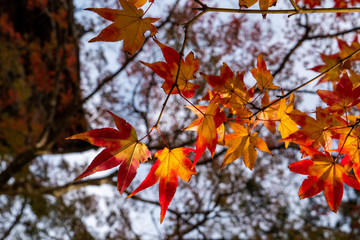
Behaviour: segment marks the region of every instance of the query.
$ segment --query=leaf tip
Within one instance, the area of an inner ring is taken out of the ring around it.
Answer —
[[[130,194],[125,198],[127,199],[131,198],[134,194],[135,196],[134,192]],[[121,191],[120,193],[122,194]]]
[[[99,41],[98,38],[99,37],[95,37],[91,39],[88,41],[90,43]]]
[[[82,179],[81,175],[77,177],[73,180],[75,181],[78,181]]]

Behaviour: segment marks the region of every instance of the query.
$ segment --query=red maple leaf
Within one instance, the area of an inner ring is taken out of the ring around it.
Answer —
[[[344,41],[337,38],[338,47],[340,51],[337,53],[330,55],[320,54],[321,59],[323,60],[324,64],[313,67],[311,70],[321,73],[324,72],[331,67],[337,64],[342,60],[360,48],[360,44],[356,36],[350,46]],[[349,59],[339,66],[325,73],[319,80],[318,84],[325,82],[330,81],[334,84],[335,89],[335,83],[339,80],[341,73],[342,75],[343,70],[347,70],[351,68],[351,63],[355,61],[359,61],[360,59],[359,55],[356,55]]]
[[[141,63],[150,68],[157,74],[165,80],[165,81],[162,85],[163,90],[168,94],[172,88],[171,94],[179,94],[178,88],[184,96],[188,98],[192,98],[195,94],[195,89],[200,88],[200,86],[196,84],[190,82],[190,80],[196,79],[194,75],[197,71],[199,67],[199,60],[194,58],[193,52],[191,52],[186,56],[185,60],[181,59],[181,65],[178,78],[176,83],[177,87],[173,89],[178,71],[179,66],[180,54],[176,50],[161,43],[156,41],[162,52],[166,62],[145,63],[141,61]]]
[[[296,162],[289,165],[290,171],[301,174],[308,175],[308,178],[304,180],[299,190],[300,199],[312,197],[323,191],[326,199],[332,211],[336,212],[341,202],[343,194],[343,183],[344,183],[360,191],[360,184],[356,177],[350,174],[343,164],[345,163],[336,163],[335,159],[327,152],[323,153],[313,150],[313,154],[311,154],[311,159],[307,159]]]
[[[122,195],[135,176],[140,163],[147,161],[148,158],[151,158],[151,154],[146,146],[138,141],[135,129],[127,122],[109,111],[115,122],[117,129],[109,128],[96,129],[83,133],[77,134],[67,138],[68,139],[78,139],[86,141],[96,146],[103,147],[107,147],[99,153],[84,172],[74,180],[79,180],[92,174],[99,171],[107,170],[120,165],[118,173],[118,189]]]
[[[320,97],[329,107],[328,109],[332,112],[336,112],[337,114],[341,115],[349,108],[359,103],[360,101],[360,87],[358,87],[353,89],[353,85],[350,79],[346,73],[344,73],[337,85],[335,91],[321,90],[316,91]]]

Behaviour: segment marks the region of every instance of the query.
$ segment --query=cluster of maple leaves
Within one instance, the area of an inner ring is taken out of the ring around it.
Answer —
[[[240,158],[249,169],[254,169],[258,150],[271,154],[265,140],[258,136],[257,127],[261,123],[273,134],[279,132],[287,148],[290,142],[298,145],[304,159],[289,165],[291,171],[308,176],[301,186],[299,192],[300,198],[309,198],[323,191],[330,208],[336,212],[340,204],[343,193],[343,183],[360,190],[360,146],[359,142],[360,132],[360,119],[351,114],[355,107],[360,108],[360,76],[350,69],[352,63],[360,60],[359,56],[349,59],[342,65],[330,71],[325,71],[360,48],[357,37],[350,46],[344,41],[338,40],[340,52],[332,55],[320,55],[325,64],[314,67],[313,71],[326,72],[318,83],[333,81],[334,91],[318,90],[317,94],[328,107],[315,109],[315,118],[294,108],[294,93],[284,94],[270,101],[269,91],[279,91],[279,87],[273,83],[273,77],[260,53],[256,67],[250,71],[257,83],[249,88],[244,81],[244,73],[234,72],[224,62],[218,76],[199,73],[210,87],[208,94],[200,100],[208,101],[208,105],[194,105],[187,99],[194,98],[196,89],[200,86],[192,82],[200,64],[191,51],[184,59],[179,52],[153,38],[162,51],[165,61],[151,63],[141,62],[165,80],[161,86],[167,95],[178,94],[191,104],[187,106],[199,117],[183,130],[197,131],[196,148],[182,147],[173,149],[164,141],[167,146],[153,155],[156,160],[145,179],[127,198],[159,182],[159,199],[161,207],[161,223],[176,191],[179,177],[186,182],[196,173],[195,165],[207,149],[213,157],[217,145],[226,146],[227,150],[221,168]],[[108,128],[96,129],[69,137],[68,139],[81,139],[100,147],[106,147],[95,158],[88,167],[76,180],[79,180],[96,172],[119,166],[118,177],[118,189],[122,194],[133,180],[140,164],[153,157],[145,144],[139,142],[155,129],[160,132],[157,123],[147,135],[139,140],[135,129],[123,119],[110,112],[118,129]],[[119,0],[123,10],[105,9],[88,9],[113,22],[91,41],[124,41],[124,50],[132,54],[139,50],[144,42],[144,32],[149,31],[152,37],[158,32],[153,24],[158,18],[144,18],[144,12],[141,8],[147,0]],[[239,1],[240,5],[251,2],[250,6],[258,1]],[[196,153],[193,162],[188,158],[191,152]],[[269,4],[273,5],[276,1],[265,1]]]

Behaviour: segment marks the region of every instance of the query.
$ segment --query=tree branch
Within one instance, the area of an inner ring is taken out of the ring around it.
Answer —
[[[290,58],[290,57],[303,43],[304,42],[308,39],[308,36],[311,30],[311,28],[307,25],[303,26],[305,29],[305,31],[301,39],[299,39],[297,43],[292,47],[282,60],[281,64],[279,66],[275,72],[273,73],[273,77],[275,77],[284,67],[287,62]]]
[[[23,215],[24,211],[25,208],[27,204],[27,200],[25,198],[24,201],[22,204],[22,206],[14,221],[8,229],[6,230],[1,238],[1,240],[5,240],[10,234],[13,229],[20,221]]]
[[[202,7],[203,8],[194,8],[194,10],[197,10],[205,12],[213,12],[234,13],[256,14],[286,14],[293,15],[297,14],[316,13],[349,13],[360,12],[360,8],[306,8],[301,8],[300,11],[293,9],[268,10],[246,9],[223,8],[209,7],[207,6],[206,8]]]
[[[32,161],[37,156],[34,149],[30,149],[16,156],[13,161],[11,161],[5,170],[0,173],[0,190],[2,190],[6,184],[9,179],[14,175],[20,171],[23,167],[25,165]]]

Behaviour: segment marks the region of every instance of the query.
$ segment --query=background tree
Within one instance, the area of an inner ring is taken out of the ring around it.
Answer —
[[[301,178],[288,171],[287,166],[299,158],[297,146],[291,144],[287,149],[261,125],[259,131],[274,156],[259,153],[254,170],[250,171],[238,160],[219,171],[226,149],[218,148],[212,160],[209,155],[200,159],[196,166],[197,173],[188,184],[180,183],[163,225],[159,225],[159,205],[156,191],[148,190],[127,200],[116,191],[116,169],[97,177],[75,182],[71,181],[83,171],[92,158],[80,162],[81,156],[65,157],[65,153],[87,150],[94,147],[80,141],[64,141],[65,137],[94,128],[108,126],[111,120],[105,110],[109,109],[135,126],[139,136],[144,136],[155,123],[166,96],[160,86],[164,81],[137,60],[151,63],[163,60],[160,49],[147,37],[141,50],[131,56],[123,53],[121,44],[81,44],[80,40],[88,41],[110,23],[97,17],[93,20],[94,14],[80,10],[75,21],[73,1],[2,1],[0,5],[0,60],[0,101],[1,197],[1,231],[4,238],[26,237],[83,239],[98,238],[141,238],[146,237],[165,238],[297,238],[351,237],[359,233],[358,192],[347,188],[338,216],[330,212],[322,196],[300,201],[296,194]],[[319,54],[330,56],[340,51],[335,36],[350,43],[355,42],[360,25],[358,13],[335,14],[300,14],[289,17],[268,15],[264,21],[260,15],[209,12],[197,20],[188,31],[188,41],[185,52],[193,51],[201,63],[199,71],[211,75],[220,75],[219,70],[225,61],[233,71],[249,71],[255,67],[257,55],[261,53],[274,77],[275,84],[289,90],[314,76],[314,72],[305,70],[322,64],[327,58]],[[196,139],[194,132],[180,131],[192,122],[195,114],[183,108],[186,103],[181,97],[171,97],[161,122],[162,136],[153,133],[144,141],[152,153],[164,147],[163,137],[174,147],[194,146]],[[185,33],[181,24],[195,17],[199,4],[195,1],[170,1],[165,3],[154,3],[148,15],[162,18],[155,24],[159,32],[156,36],[162,43],[180,51]],[[296,105],[306,111],[315,111],[314,106],[298,98],[320,101],[312,87],[298,91]],[[125,193],[129,194],[145,177],[145,168],[150,169],[152,161],[140,169],[140,175]],[[86,7],[106,7],[119,8],[117,0],[100,3],[86,3]],[[198,98],[205,95],[208,87],[198,74],[195,83],[201,86],[196,91]],[[291,1],[279,4],[278,8],[292,8]],[[227,6],[238,10],[238,1],[230,1]],[[245,74],[245,81],[254,81],[250,74]],[[208,5],[225,4],[204,0]],[[305,1],[298,5],[315,7]],[[332,85],[324,83],[321,87],[331,89]],[[354,62],[352,70],[358,71],[358,65]],[[333,5],[330,1],[319,6]],[[84,34],[93,29],[96,33]]]

